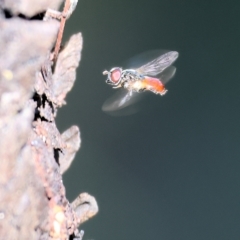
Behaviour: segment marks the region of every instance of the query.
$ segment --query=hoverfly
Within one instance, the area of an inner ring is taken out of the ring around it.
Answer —
[[[123,90],[115,96],[107,100],[103,105],[103,111],[114,111],[126,107],[135,102],[136,102],[139,97],[139,93],[146,91],[149,91],[162,96],[166,94],[167,90],[165,87],[165,83],[175,74],[176,68],[172,66],[173,62],[178,58],[179,53],[175,51],[171,51],[164,54],[137,68],[122,69],[121,67],[113,67],[110,71],[104,70],[103,75],[108,75],[106,82],[114,88],[122,88]]]

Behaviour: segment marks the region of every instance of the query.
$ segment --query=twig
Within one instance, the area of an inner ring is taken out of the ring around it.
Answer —
[[[61,19],[60,26],[58,34],[57,39],[55,46],[54,53],[54,59],[52,60],[56,61],[56,59],[57,59],[61,44],[62,40],[63,33],[67,17],[68,13],[70,9],[71,4],[71,0],[66,0],[65,3],[62,15],[61,14]]]

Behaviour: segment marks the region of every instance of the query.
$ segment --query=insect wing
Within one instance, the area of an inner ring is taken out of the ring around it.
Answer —
[[[178,56],[178,52],[174,51],[172,51],[166,53],[151,61],[144,65],[139,68],[135,69],[137,71],[141,74],[143,75],[150,76],[155,76],[161,73],[162,72],[171,65],[176,60]]]
[[[162,83],[165,85],[173,78],[176,72],[176,67],[172,66],[171,66],[167,68],[162,72],[156,76],[161,82]]]
[[[106,112],[116,111],[127,107],[137,102],[143,97],[142,94],[140,94],[136,92],[130,92],[125,89],[120,89],[112,96],[105,101],[102,107],[102,110]]]
[[[170,51],[162,49],[155,49],[153,50],[145,51],[145,52],[138,54],[133,57],[132,57],[127,60],[121,65],[123,69],[135,69],[139,68],[144,65],[165,54]]]

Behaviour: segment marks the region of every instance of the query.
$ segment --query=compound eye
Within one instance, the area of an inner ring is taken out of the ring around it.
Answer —
[[[114,83],[118,83],[119,79],[120,81],[121,76],[121,72],[122,72],[120,68],[116,68],[112,70],[111,73],[111,81]]]

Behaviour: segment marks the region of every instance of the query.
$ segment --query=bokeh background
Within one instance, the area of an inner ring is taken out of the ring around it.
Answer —
[[[95,196],[100,208],[99,214],[81,227],[85,232],[85,240],[141,240],[152,239],[175,240],[240,240],[240,137],[239,133],[240,101],[239,93],[240,87],[240,2],[231,0],[227,1],[153,0],[79,0],[77,9],[68,22],[65,34],[65,41],[74,33],[81,31],[84,39],[82,58],[74,88],[67,98],[67,105],[59,111],[57,120],[59,128],[63,131],[74,124],[80,126],[82,145],[70,170],[63,176],[69,199],[73,200],[79,192],[85,191]],[[176,63],[177,73],[173,80],[167,85],[168,93],[163,97],[152,95],[144,101],[144,106],[137,114],[121,117],[112,117],[101,111],[102,104],[114,91],[105,81],[102,71],[118,65],[139,53],[152,49],[166,49],[179,51],[180,55]]]

